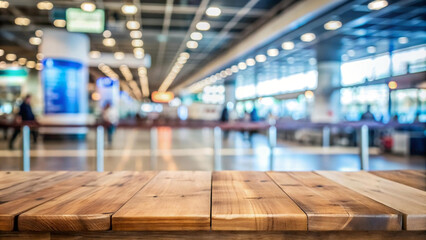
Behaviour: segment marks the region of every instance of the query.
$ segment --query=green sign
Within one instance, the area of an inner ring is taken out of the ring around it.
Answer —
[[[100,9],[96,9],[95,11],[91,12],[86,12],[78,8],[68,8],[66,11],[66,22],[67,22],[66,26],[68,31],[71,32],[97,33],[101,33],[104,31],[105,23],[105,15],[104,10]]]

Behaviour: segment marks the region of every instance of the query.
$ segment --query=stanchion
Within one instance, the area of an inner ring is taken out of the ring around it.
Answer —
[[[221,128],[217,126],[213,128],[214,138],[214,153],[213,166],[213,170],[222,170],[221,164],[221,160],[222,136]]]
[[[102,125],[98,125],[96,131],[96,168],[97,172],[103,172],[104,170],[104,128]]]
[[[29,126],[24,125],[22,131],[23,129],[23,142],[22,147],[23,147],[22,151],[23,157],[23,171],[30,171],[30,130]]]
[[[151,170],[156,170],[157,168],[157,164],[158,146],[157,148],[158,140],[158,131],[156,127],[152,127],[150,130],[150,153],[151,159],[150,157],[151,163]]]
[[[330,147],[330,127],[326,126],[324,128],[323,126],[322,142],[324,148],[326,147]]]
[[[274,150],[276,146],[277,142],[277,130],[275,126],[270,126],[268,130],[269,145],[270,149],[270,168],[271,172],[273,170],[274,160]]]
[[[369,169],[369,136],[368,131],[369,133],[368,126],[364,125],[363,125],[360,130],[360,141],[359,145],[360,149],[359,148],[360,154],[360,162],[361,170],[365,170],[368,171]]]

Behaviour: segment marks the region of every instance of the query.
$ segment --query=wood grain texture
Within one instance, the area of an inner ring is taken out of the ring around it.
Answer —
[[[383,204],[395,209],[403,213],[403,227],[407,230],[426,230],[426,192],[392,181],[388,180],[366,172],[346,172],[324,171],[318,171],[317,173],[364,195]]]
[[[223,171],[223,172],[213,172],[212,191],[212,230],[255,230],[259,231],[272,230],[307,230],[307,216],[264,172],[245,172]]]
[[[210,230],[210,224],[211,176],[211,172],[200,172],[180,171],[178,172],[161,172],[118,211],[112,217],[112,229],[116,231],[152,231],[195,230]]]
[[[416,188],[423,191],[426,191],[426,171],[424,170],[393,170],[391,171],[371,171],[370,173],[380,177],[406,185],[412,187]]]
[[[31,193],[16,199],[0,204],[0,231],[12,231],[14,227],[14,223],[16,216],[25,211],[35,207],[48,201],[63,194],[81,186],[82,185],[104,174],[105,173],[96,173],[82,172],[81,174],[75,177],[58,182],[51,186]]]
[[[268,172],[268,174],[280,187],[308,216],[308,230],[313,231],[352,230],[362,231],[375,230],[402,230],[402,217],[399,212],[338,184],[313,172]]]
[[[18,219],[18,229],[21,231],[94,231],[109,230],[111,225],[111,215],[119,209],[123,205],[152,178],[156,174],[153,172],[145,172],[141,173],[135,172],[116,172],[114,173],[109,173],[87,184],[66,193],[26,212],[20,215]]]

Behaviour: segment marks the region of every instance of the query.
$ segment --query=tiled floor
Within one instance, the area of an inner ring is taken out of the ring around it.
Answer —
[[[271,161],[267,138],[261,134],[256,134],[250,139],[246,139],[243,134],[236,132],[231,132],[227,138],[223,140],[220,161],[214,162],[213,133],[211,129],[173,129],[164,127],[158,129],[158,140],[156,154],[150,151],[150,132],[146,130],[132,129],[118,129],[111,146],[105,145],[105,170],[213,170],[271,170],[287,170],[298,171],[321,170],[360,170],[358,148],[349,148],[337,147],[323,148],[315,146],[305,146],[294,143],[279,141],[278,146],[274,152],[274,159]],[[95,135],[93,131],[88,134],[86,140],[40,140],[36,145],[31,145],[31,170],[95,170]],[[387,154],[380,154],[378,149],[370,149],[370,169],[375,170],[402,169],[426,169],[426,158],[422,156],[398,156]],[[19,149],[20,139],[16,141],[16,150],[8,150],[6,141],[0,140],[0,170],[19,170],[22,165],[21,151]]]

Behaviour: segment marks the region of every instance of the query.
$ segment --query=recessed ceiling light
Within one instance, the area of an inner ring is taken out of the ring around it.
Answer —
[[[279,50],[275,48],[272,48],[267,50],[267,55],[271,57],[275,57],[275,56],[279,55]]]
[[[37,8],[40,10],[51,10],[53,8],[53,4],[49,1],[42,1],[37,3]]]
[[[94,2],[88,1],[87,2],[83,2],[80,6],[82,10],[88,12],[92,12],[96,10],[96,6]]]
[[[247,66],[254,66],[256,63],[256,61],[252,58],[248,58],[246,61]]]
[[[197,41],[202,39],[203,37],[202,33],[198,32],[193,32],[192,34],[191,32],[190,38],[193,40],[197,40]]]
[[[29,39],[29,43],[32,45],[40,45],[41,43],[41,38],[37,37],[32,37]]]
[[[26,66],[28,68],[34,68],[36,65],[35,61],[27,61]]]
[[[44,56],[42,53],[37,53],[36,56],[37,60],[39,60],[39,61],[43,60]]]
[[[287,42],[282,43],[281,47],[285,50],[290,50],[294,49],[294,45],[295,46],[293,42],[289,41],[285,41]]]
[[[42,70],[43,68],[43,64],[41,63],[37,63],[35,69],[38,70]]]
[[[186,52],[182,52],[181,54],[180,52],[180,57],[184,58],[189,59],[190,55],[190,54]]]
[[[242,62],[238,63],[238,67],[240,70],[244,70],[248,67],[247,66],[245,62]]]
[[[43,31],[41,30],[36,30],[35,32],[35,36],[38,37],[42,37],[43,35]]]
[[[348,50],[347,53],[348,56],[353,57],[355,56],[355,51],[351,49],[352,50]]]
[[[186,44],[187,47],[191,49],[194,49],[198,47],[198,43],[195,41],[188,41]]]
[[[66,26],[66,21],[63,19],[56,19],[55,21],[54,19],[53,25],[56,27],[62,28]]]
[[[31,22],[32,21],[28,18],[24,17],[18,17],[16,18],[15,19],[15,24],[21,26],[28,26]]]
[[[120,60],[124,59],[125,55],[123,52],[115,52],[114,54],[114,58],[118,60]]]
[[[264,54],[260,54],[255,57],[255,58],[257,62],[265,62],[267,58]]]
[[[133,47],[142,47],[144,43],[143,42],[141,39],[133,39],[131,43]]]
[[[9,6],[9,2],[7,1],[0,1],[0,8],[8,8]]]
[[[410,40],[406,37],[399,37],[398,40],[399,43],[402,44],[407,44],[409,41]]]
[[[303,34],[300,38],[302,41],[306,42],[310,42],[314,40],[315,40],[316,37],[314,33],[307,33]]]
[[[206,11],[206,15],[213,17],[216,17],[221,15],[221,9],[217,7],[209,7]]]
[[[127,21],[126,26],[127,28],[131,30],[135,30],[140,28],[140,24],[139,22],[134,20],[129,20],[131,21]]]
[[[103,37],[106,38],[110,38],[112,35],[111,31],[107,30],[106,29],[103,33]]]
[[[135,39],[136,38],[141,38],[142,36],[142,32],[138,30],[134,30],[130,32],[130,37]]]
[[[202,21],[200,23],[199,21],[196,25],[196,29],[202,31],[206,31],[210,29],[210,24],[208,22]]]
[[[4,55],[4,50],[2,49],[0,49],[0,57]]]
[[[12,61],[16,60],[17,57],[16,54],[10,53],[8,54],[6,54],[5,58],[7,59],[5,60]]]
[[[376,53],[376,47],[374,46],[370,46],[368,47],[367,48],[367,52],[371,54]]]
[[[115,46],[116,42],[115,39],[111,38],[106,38],[104,39],[103,40],[103,45],[108,47],[112,47]]]
[[[101,53],[98,51],[90,51],[89,53],[89,57],[93,59],[96,59],[101,57]]]
[[[231,68],[232,72],[236,73],[240,70],[239,69],[237,65],[233,65]]]
[[[368,4],[368,8],[371,10],[379,10],[386,7],[387,5],[388,7],[388,2],[385,0],[375,0],[373,1]]]
[[[128,3],[124,4],[121,8],[121,10],[124,14],[128,15],[132,15],[136,14],[137,10],[137,9],[136,5]]]
[[[348,61],[349,60],[349,56],[347,54],[343,54],[341,57],[342,61]]]
[[[135,56],[135,57],[139,58],[137,57],[142,58],[144,55],[144,49],[142,48],[134,48],[133,52]]]
[[[324,24],[324,29],[329,30],[334,30],[338,29],[342,27],[342,23],[341,22],[336,20],[331,20],[333,21],[330,21]]]
[[[19,65],[23,66],[24,65],[26,64],[27,60],[26,58],[19,58],[18,61]]]

